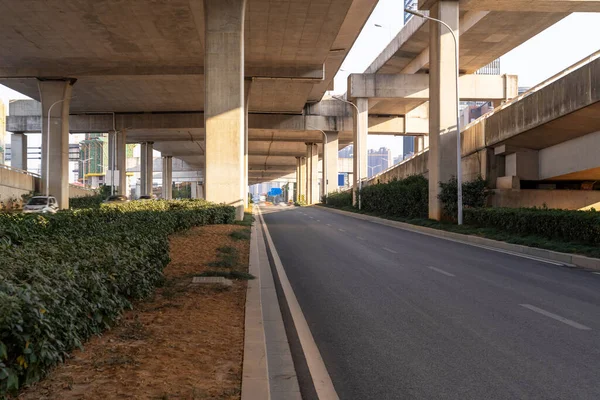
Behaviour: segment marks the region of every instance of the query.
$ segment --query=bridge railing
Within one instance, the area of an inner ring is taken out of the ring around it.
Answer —
[[[8,165],[0,164],[0,168],[20,173],[31,176],[37,178],[41,178],[41,175],[17,168],[13,167]]]

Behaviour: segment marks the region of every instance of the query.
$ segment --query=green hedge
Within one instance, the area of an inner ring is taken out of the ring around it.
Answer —
[[[99,194],[97,195],[89,196],[73,198],[69,198],[69,205],[70,209],[80,209],[95,208],[99,208],[103,201],[104,201],[105,197]]]
[[[464,209],[464,222],[469,225],[481,227],[489,227],[521,235],[535,235],[547,238],[570,242],[577,242],[595,245],[600,245],[600,213],[596,211],[581,211],[535,208],[481,208],[477,209]]]
[[[487,187],[487,182],[480,176],[475,179],[476,180],[462,183],[463,199],[463,208],[476,208],[485,207],[488,194]],[[444,214],[449,217],[456,219],[458,212],[458,185],[456,177],[453,176],[447,183],[440,182],[440,193],[438,197],[442,203]]]
[[[361,194],[362,209],[365,211],[379,213],[385,215],[406,218],[427,218],[428,212],[428,181],[420,175],[414,175],[401,180],[396,180],[386,183],[381,183],[370,185],[362,189]]]
[[[344,207],[352,207],[352,190],[342,192],[333,192],[328,194],[326,198],[326,204],[335,207],[343,208]]]
[[[113,323],[124,309],[131,307],[130,300],[147,297],[163,279],[162,271],[169,261],[168,235],[177,231],[204,224],[232,223],[236,215],[233,207],[189,200],[185,201],[146,201],[107,206],[96,209],[78,210],[48,215],[0,214],[0,397],[22,386],[34,382],[44,375],[50,367],[63,360],[67,352],[82,345],[91,335],[99,334]]]

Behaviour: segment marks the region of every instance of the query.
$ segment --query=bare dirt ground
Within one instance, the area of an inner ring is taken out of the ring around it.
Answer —
[[[191,285],[192,276],[214,268],[206,266],[217,259],[218,248],[228,245],[238,250],[240,263],[234,270],[248,272],[249,239],[235,240],[229,236],[232,232],[248,230],[243,226],[222,225],[195,228],[171,237],[171,262],[165,270],[166,283],[151,299],[134,304],[134,309],[124,314],[119,324],[101,337],[95,337],[85,344],[85,351],[75,351],[67,361],[53,370],[44,380],[21,393],[18,398],[23,400],[54,399],[68,400],[73,399],[240,399],[244,329],[245,281],[234,281],[231,288]]]

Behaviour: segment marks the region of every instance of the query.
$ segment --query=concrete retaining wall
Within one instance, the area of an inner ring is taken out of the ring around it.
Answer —
[[[582,190],[549,190],[527,189],[525,190],[494,190],[492,195],[489,198],[489,205],[496,207],[541,207],[545,204],[548,208],[569,209],[574,210],[593,206],[600,211],[600,191]]]
[[[29,193],[40,187],[40,178],[14,170],[0,168],[0,201],[5,203],[12,199],[20,200],[22,195]]]
[[[84,197],[94,195],[96,194],[96,192],[92,190],[84,188],[78,186],[70,185],[69,190],[69,197]]]

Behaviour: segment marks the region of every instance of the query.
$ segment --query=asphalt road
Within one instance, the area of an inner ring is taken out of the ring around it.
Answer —
[[[457,243],[339,215],[318,207],[292,208],[261,207],[276,248],[340,399],[600,399],[600,275]]]

